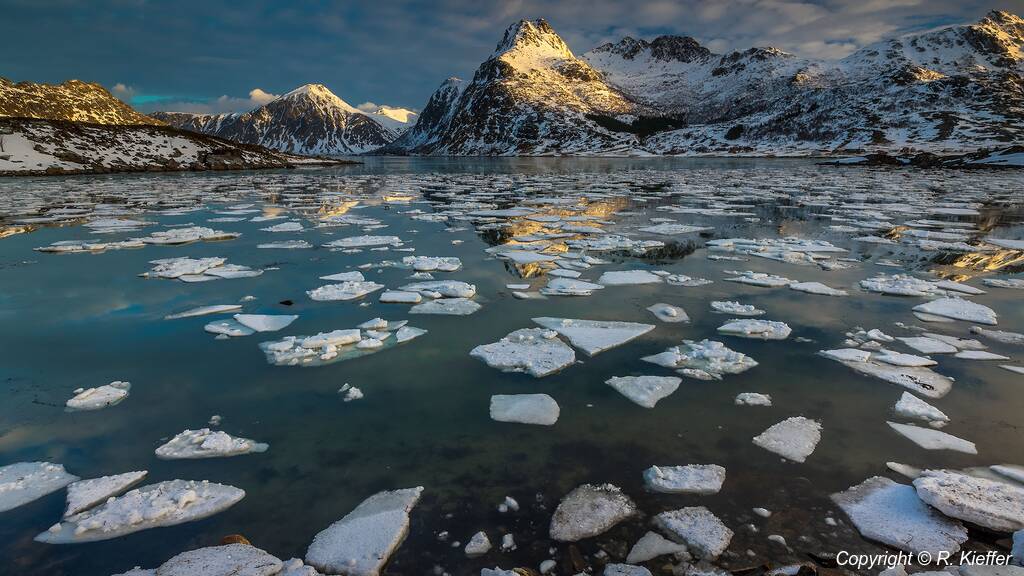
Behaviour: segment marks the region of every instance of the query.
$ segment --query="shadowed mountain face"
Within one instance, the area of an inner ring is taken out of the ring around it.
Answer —
[[[379,120],[354,108],[335,95],[323,85],[309,83],[249,112],[212,115],[166,112],[153,113],[153,117],[179,128],[222,137],[244,143],[258,144],[272,149],[299,154],[332,156],[363,153],[380,147],[394,140],[397,134],[396,130],[386,127],[384,123],[394,124],[393,119]]]
[[[99,84],[70,80],[57,85],[28,82],[15,83],[0,77],[0,117],[29,118],[103,124],[130,125],[161,125],[161,122],[138,112],[112,95]]]
[[[398,153],[475,155],[479,154],[646,153],[750,153],[759,154],[912,149],[937,152],[963,151],[1024,141],[1024,20],[1008,12],[993,11],[978,23],[886,40],[863,48],[843,60],[826,62],[799,58],[774,48],[757,48],[718,55],[688,37],[663,36],[649,42],[628,37],[576,57],[544,20],[518,22],[509,28],[493,54],[480,66],[470,82],[446,81],[428,102],[416,125],[385,150]]]

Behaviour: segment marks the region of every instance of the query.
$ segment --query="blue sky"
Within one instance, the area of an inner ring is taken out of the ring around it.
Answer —
[[[1024,14],[1024,0],[789,0],[621,1],[603,0],[546,2],[527,0],[488,2],[465,0],[236,1],[70,0],[0,0],[0,75],[15,80],[58,82],[70,78],[99,82],[143,110],[172,109],[215,112],[248,109],[304,83],[323,83],[351,104],[376,103],[419,109],[442,80],[450,76],[470,77],[478,64],[488,56],[508,25],[519,18],[546,18],[577,54],[626,35],[648,38],[667,33],[691,35],[717,52],[770,45],[807,57],[836,58],[883,37],[977,20],[993,7]]]

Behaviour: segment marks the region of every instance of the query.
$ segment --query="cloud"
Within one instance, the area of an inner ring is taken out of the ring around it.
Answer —
[[[364,112],[371,113],[376,112],[380,107],[379,105],[371,101],[367,101],[356,106],[357,109]]]
[[[146,112],[158,111],[187,112],[201,114],[214,114],[238,112],[246,112],[266,104],[280,96],[255,87],[249,93],[248,97],[235,97],[224,95],[211,99],[197,99],[177,97],[146,98],[145,95],[137,95],[132,99],[137,108]]]
[[[135,95],[136,90],[132,87],[120,82],[112,85],[110,92],[116,97],[124,102],[129,103]]]

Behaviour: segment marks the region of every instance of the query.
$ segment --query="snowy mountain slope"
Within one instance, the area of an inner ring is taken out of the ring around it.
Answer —
[[[383,146],[394,140],[397,135],[395,131],[384,126],[379,120],[354,108],[321,84],[307,84],[249,112],[213,115],[161,112],[153,113],[153,117],[183,129],[219,136],[238,142],[256,144],[273,149],[297,154],[335,156],[363,153]]]
[[[379,106],[376,110],[369,114],[370,117],[396,134],[400,134],[414,125],[418,117],[417,113],[406,108],[386,106]]]
[[[57,120],[14,118],[1,118],[0,123],[0,175],[61,174],[154,171],[254,169],[259,168],[285,168],[291,164],[291,159],[279,153],[256,146],[239,144],[218,138],[189,132],[166,126],[90,124]]]
[[[812,61],[771,48],[756,48],[718,55],[688,37],[662,36],[650,42],[631,38],[601,46],[577,58],[545,21],[520,22],[509,28],[494,54],[479,67],[472,81],[458,88],[448,81],[432,96],[416,125],[383,151],[422,154],[808,154],[909,149],[952,153],[1024,142],[1024,19],[996,10],[977,23],[904,36],[868,46],[839,61]]]
[[[468,155],[491,155],[584,153],[597,150],[626,150],[636,145],[636,137],[613,132],[596,124],[588,115],[616,117],[633,113],[637,105],[604,81],[601,74],[585,62],[575,57],[566,44],[544,20],[523,21],[509,27],[492,55],[478,68],[470,82],[462,83],[450,79],[433,95],[414,126],[386,150],[413,153]]]
[[[99,84],[83,82],[78,80],[69,80],[60,84],[48,84],[28,82],[15,83],[0,76],[0,117],[36,118],[105,124],[136,125],[145,124],[158,125],[163,123],[138,112],[112,95]]]

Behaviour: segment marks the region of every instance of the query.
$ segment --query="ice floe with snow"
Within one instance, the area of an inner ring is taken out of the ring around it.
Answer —
[[[572,348],[560,340],[556,331],[537,328],[524,328],[512,332],[497,342],[478,346],[471,351],[470,355],[484,361],[487,365],[505,372],[524,372],[536,377],[542,377],[558,371],[574,363],[575,354]]]
[[[565,336],[573,345],[582,350],[589,356],[593,356],[599,353],[626,343],[647,333],[654,329],[655,325],[628,322],[572,319],[563,318],[539,317],[532,319],[536,324]]]
[[[147,476],[147,471],[135,471],[120,474],[81,480],[72,483],[67,486],[67,505],[64,514],[65,518],[94,507],[119,494],[142,481]]]
[[[772,426],[753,439],[754,444],[787,459],[802,463],[812,454],[821,438],[821,424],[814,420],[801,416],[789,418]]]
[[[690,322],[690,319],[683,308],[665,303],[657,303],[646,308],[661,321],[668,323]]]
[[[783,322],[748,318],[746,319],[732,319],[716,329],[719,333],[753,339],[770,340],[782,340],[788,338],[791,332],[791,328]]]
[[[980,304],[959,298],[940,298],[913,307],[914,311],[921,312],[963,321],[974,322],[980,324],[997,325],[997,315],[992,309]]]
[[[1008,533],[1024,529],[1024,488],[1008,483],[973,476],[949,470],[925,470],[914,482],[917,494],[924,502],[940,511],[947,516],[984,527],[999,533]]]
[[[705,507],[688,507],[660,513],[653,518],[654,525],[675,540],[686,544],[691,554],[696,558],[708,560],[713,560],[722,554],[728,547],[734,534],[721,520]]]
[[[648,490],[664,493],[709,495],[718,493],[725,479],[726,473],[726,468],[714,464],[704,465],[691,464],[682,466],[653,466],[644,471],[643,475],[644,483]]]
[[[329,284],[307,291],[307,295],[314,301],[347,301],[357,299],[384,288],[384,285],[369,281],[345,281],[335,284]]]
[[[735,274],[735,276],[724,279],[727,281],[746,284],[755,286],[764,287],[776,288],[790,285],[795,282],[793,280],[783,277],[766,273],[755,272],[751,271],[726,271],[726,274]]]
[[[167,460],[182,459],[199,459],[219,457],[229,457],[253,453],[262,453],[268,449],[270,445],[243,438],[235,437],[221,431],[211,431],[208,427],[197,430],[191,430],[187,429],[175,436],[164,444],[155,449],[155,453],[158,458]]]
[[[759,316],[765,314],[765,311],[757,308],[753,305],[740,303],[735,301],[713,301],[709,304],[713,310],[717,312],[740,316]]]
[[[552,516],[549,528],[549,534],[552,539],[559,542],[574,542],[599,535],[607,531],[620,522],[637,514],[638,510],[635,503],[616,486],[609,484],[599,485],[585,484],[578,487],[565,496],[560,502]]]
[[[921,447],[930,450],[951,450],[971,454],[978,454],[975,444],[942,431],[892,422],[886,422],[892,429]]]
[[[504,422],[550,426],[557,422],[560,411],[558,404],[552,397],[546,394],[516,394],[512,395],[492,395],[490,402],[490,419],[500,422]]]
[[[682,379],[676,377],[646,376],[629,376],[625,377],[612,377],[605,382],[631,401],[645,408],[654,408],[658,402],[676,391]]]
[[[644,357],[642,360],[673,369],[686,376],[704,380],[719,380],[726,374],[738,374],[757,366],[757,362],[744,354],[730,349],[720,342],[705,339],[699,342],[686,340],[682,344],[655,355]]]
[[[825,350],[818,352],[823,356],[839,362],[859,373],[902,386],[930,398],[940,398],[944,396],[951,390],[953,381],[948,377],[933,371],[929,367],[911,366],[898,366],[874,360],[874,354],[867,350],[846,348],[846,349]]]
[[[20,462],[0,467],[0,512],[4,512],[23,505],[54,492],[79,479],[77,476],[67,473],[62,465],[46,462]]]
[[[471,315],[483,307],[480,304],[467,298],[439,298],[437,299],[424,302],[414,305],[409,311],[410,314],[447,315],[462,316]]]

